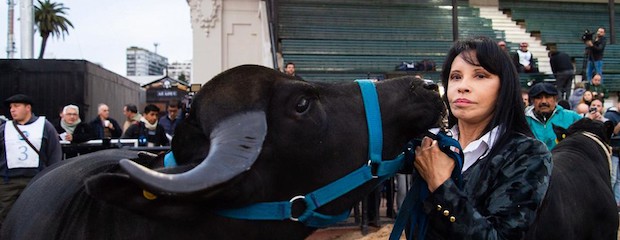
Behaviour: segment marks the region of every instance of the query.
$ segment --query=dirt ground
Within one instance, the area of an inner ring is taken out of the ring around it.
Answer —
[[[322,229],[318,230],[313,234],[305,240],[384,240],[388,239],[392,230],[392,224],[384,224],[381,228],[369,227],[369,232],[366,236],[362,235],[359,226],[351,227],[343,227]],[[400,239],[402,240],[406,240],[404,233]]]
[[[388,240],[393,227],[394,219],[387,216],[387,207],[385,198],[382,197],[379,211],[381,227],[368,226],[368,232],[366,235],[362,235],[361,228],[359,223],[355,223],[355,219],[352,211],[352,215],[346,220],[346,224],[342,226],[331,227],[318,230],[304,240]],[[402,240],[406,240],[404,233],[403,233],[400,239]]]
[[[388,218],[385,215],[386,212],[385,199],[382,199],[382,203],[380,206],[380,215],[382,224],[380,228],[369,226],[368,229],[368,234],[362,236],[360,226],[352,223],[353,221],[351,217],[348,221],[350,226],[336,227],[332,227],[318,230],[304,240],[385,240],[389,239],[390,234],[392,230],[394,219]],[[401,236],[400,240],[406,240],[404,233]],[[617,240],[620,240],[620,225],[619,228],[619,232]]]
[[[387,240],[392,230],[392,224],[386,224],[380,228],[369,227],[369,232],[366,236],[362,235],[359,227],[335,228],[319,229],[305,240]],[[399,240],[406,240],[404,233]],[[619,240],[620,240],[620,233],[617,238]],[[620,226],[618,231],[620,232]]]

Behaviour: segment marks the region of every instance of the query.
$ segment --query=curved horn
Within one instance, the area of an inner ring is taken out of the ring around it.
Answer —
[[[223,120],[213,130],[210,136],[211,142],[209,153],[203,161],[196,167],[186,172],[177,174],[166,174],[152,170],[126,159],[120,161],[121,168],[139,185],[152,192],[168,195],[179,195],[192,193],[209,188],[227,181],[245,171],[249,170],[260,154],[263,142],[267,133],[267,126],[265,114],[262,110],[235,115]]]

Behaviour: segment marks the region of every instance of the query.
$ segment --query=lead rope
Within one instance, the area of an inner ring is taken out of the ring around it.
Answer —
[[[605,152],[606,156],[610,171],[610,175],[611,177],[612,165],[611,159],[612,155],[612,147],[602,141],[594,134],[590,132],[582,132],[583,135],[591,139],[599,145]]]
[[[392,231],[389,240],[399,240],[404,229],[408,240],[413,239],[413,235],[417,232],[417,240],[424,240],[426,232],[427,220],[427,216],[423,210],[423,202],[428,196],[430,192],[425,181],[418,175],[414,180],[412,187],[408,192],[402,204]],[[462,174],[463,158],[462,148],[459,143],[441,130],[436,136],[440,149],[455,161],[456,165],[452,173],[451,178],[461,190],[463,186]],[[413,159],[407,159],[409,162],[415,160],[415,151],[413,147],[411,150]],[[419,145],[419,141],[418,143],[413,146]]]

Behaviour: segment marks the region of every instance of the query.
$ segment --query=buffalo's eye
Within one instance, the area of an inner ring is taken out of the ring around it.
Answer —
[[[310,105],[310,101],[306,98],[303,98],[299,99],[295,107],[295,111],[298,113],[304,113],[308,110]]]

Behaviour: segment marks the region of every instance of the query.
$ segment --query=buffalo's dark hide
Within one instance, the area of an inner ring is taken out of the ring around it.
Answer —
[[[600,122],[585,118],[573,124],[568,130],[555,129],[559,138],[566,136],[552,151],[553,167],[549,188],[545,198],[539,210],[537,218],[532,226],[525,239],[544,240],[552,239],[571,240],[616,240],[619,220],[615,201],[610,182],[610,160],[609,135],[610,127]]]
[[[295,221],[257,221],[229,219],[213,213],[216,209],[240,207],[259,202],[287,201],[295,196],[306,194],[340,178],[368,162],[368,136],[364,108],[357,84],[352,82],[333,84],[294,80],[279,72],[259,66],[240,66],[222,73],[206,83],[194,99],[189,116],[177,129],[171,145],[179,167],[151,171],[124,159],[132,159],[150,167],[149,159],[140,159],[135,152],[122,150],[102,151],[63,162],[32,182],[15,204],[2,228],[2,239],[175,239],[303,239],[315,230]],[[446,111],[437,92],[428,89],[437,87],[409,77],[376,82],[383,124],[383,159],[392,159],[400,153],[408,140],[437,125]],[[345,211],[367,194],[378,183],[374,180],[318,209],[322,213],[335,215]]]

